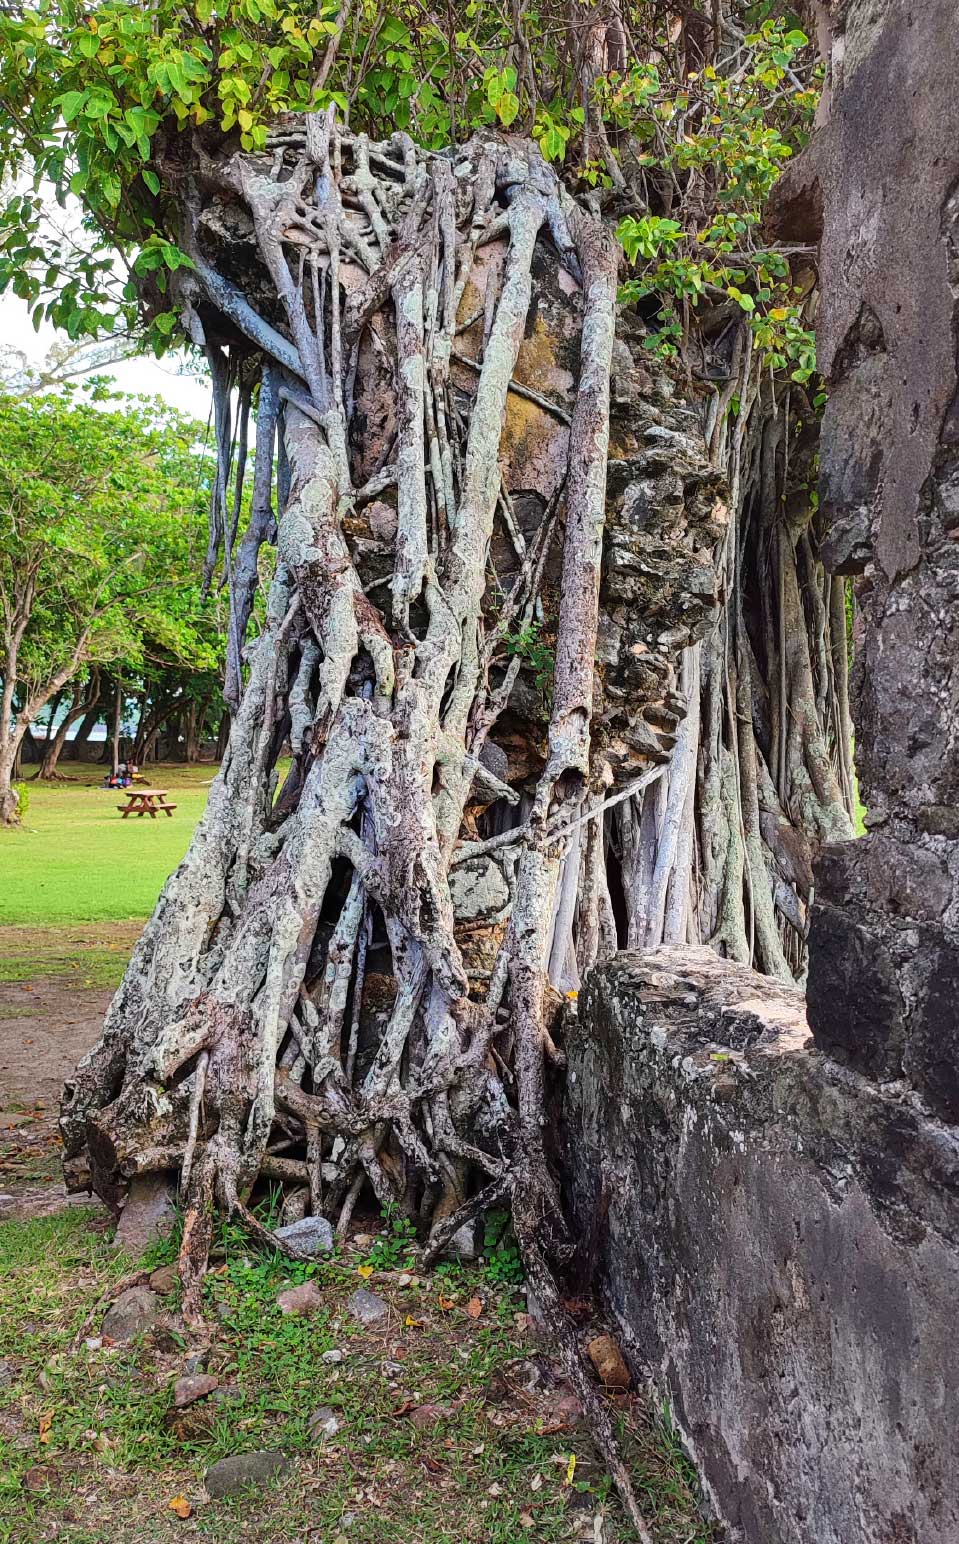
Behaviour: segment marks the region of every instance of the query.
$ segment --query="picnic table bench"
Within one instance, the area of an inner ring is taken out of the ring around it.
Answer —
[[[166,801],[167,790],[131,787],[128,791],[126,804],[117,806],[123,818],[134,813],[141,817],[146,813],[155,819],[159,810],[165,811],[170,817],[177,805]]]

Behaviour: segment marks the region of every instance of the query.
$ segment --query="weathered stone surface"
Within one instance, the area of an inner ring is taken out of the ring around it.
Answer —
[[[219,1386],[219,1379],[212,1375],[196,1374],[177,1379],[174,1385],[174,1404],[177,1409],[183,1409],[215,1391]]]
[[[171,1187],[166,1177],[157,1173],[135,1177],[132,1182],[118,1222],[116,1237],[116,1243],[134,1258],[139,1258],[151,1244],[171,1232],[175,1219],[175,1211]]]
[[[308,1216],[276,1229],[276,1237],[285,1243],[293,1246],[299,1254],[312,1257],[331,1252],[334,1247],[333,1231],[330,1222],[322,1216]]]
[[[127,1344],[148,1331],[155,1323],[159,1309],[159,1299],[148,1287],[138,1286],[128,1289],[120,1294],[105,1314],[102,1324],[102,1335],[119,1344]]]
[[[178,1268],[174,1265],[167,1265],[159,1268],[150,1275],[149,1282],[150,1289],[163,1297],[174,1290],[179,1281],[179,1275]]]
[[[314,1442],[321,1443],[328,1440],[338,1432],[340,1424],[335,1413],[331,1407],[319,1407],[309,1416],[308,1425],[309,1433]]]
[[[288,1466],[288,1460],[279,1451],[264,1450],[244,1454],[232,1455],[218,1461],[207,1470],[204,1483],[210,1496],[216,1500],[262,1489],[272,1480],[281,1475]]]
[[[277,1298],[277,1303],[284,1315],[302,1316],[317,1312],[323,1305],[322,1295],[316,1283],[311,1280],[300,1285],[281,1292]]]
[[[811,1048],[799,993],[700,950],[659,949],[646,956],[623,955],[590,976],[569,1051],[568,1138],[577,1145],[571,1173],[584,1256],[596,1259],[598,1284],[634,1372],[668,1399],[713,1504],[735,1541],[763,1544],[923,1544],[959,1537],[959,1431],[949,1414],[959,1398],[955,1305],[959,1291],[959,1133],[928,1117],[902,1083],[883,1088]]]
[[[388,1320],[389,1308],[385,1301],[377,1295],[364,1289],[358,1289],[349,1297],[347,1306],[353,1317],[361,1324],[367,1327],[380,1327]]]
[[[617,1342],[611,1335],[603,1334],[593,1338],[587,1345],[587,1353],[598,1376],[604,1385],[610,1388],[621,1389],[629,1388],[631,1381],[630,1372]]]
[[[817,318],[817,354],[830,388],[821,433],[821,508],[830,526],[822,557],[835,572],[856,574],[857,626],[853,694],[857,767],[873,837],[844,862],[828,853],[816,876],[828,910],[814,907],[810,948],[810,1021],[818,1042],[883,1077],[903,1067],[932,1110],[950,1120],[959,1119],[956,1008],[947,1002],[952,958],[959,946],[959,429],[959,103],[954,3],[932,0],[920,7],[896,0],[816,5],[830,60],[829,119],[776,190],[773,232],[820,241],[821,306]],[[845,913],[849,959],[839,959],[836,909]],[[872,1004],[878,1009],[871,1033],[863,1034]]]

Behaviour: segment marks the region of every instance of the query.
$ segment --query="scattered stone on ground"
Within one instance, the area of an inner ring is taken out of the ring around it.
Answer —
[[[176,1408],[183,1409],[210,1394],[219,1387],[219,1380],[215,1376],[206,1374],[197,1374],[178,1378],[174,1385],[174,1401]]]
[[[318,1286],[312,1280],[280,1293],[277,1298],[278,1306],[285,1315],[306,1315],[319,1311],[323,1306],[323,1296]]]
[[[229,1456],[216,1462],[207,1470],[204,1481],[208,1494],[214,1499],[221,1499],[237,1495],[249,1490],[262,1488],[288,1468],[288,1461],[281,1452],[273,1450],[265,1450]]]
[[[14,1372],[12,1366],[6,1359],[0,1360],[0,1387],[8,1386],[12,1383],[14,1376]]]
[[[599,1377],[608,1388],[629,1389],[631,1376],[616,1340],[612,1336],[604,1334],[593,1338],[587,1345],[587,1353]]]
[[[479,1252],[477,1245],[477,1232],[475,1224],[466,1224],[453,1235],[447,1247],[447,1252],[463,1262],[472,1262],[477,1259]]]
[[[164,1176],[155,1173],[134,1177],[121,1214],[116,1233],[116,1244],[134,1258],[139,1258],[151,1244],[169,1234],[175,1222],[175,1207],[170,1184]]]
[[[276,1229],[276,1237],[283,1242],[292,1245],[302,1254],[312,1257],[331,1252],[334,1247],[333,1231],[330,1222],[322,1216],[309,1216]]]
[[[344,1359],[344,1354],[342,1350],[338,1349],[331,1349],[322,1354],[322,1361],[328,1365],[335,1365],[341,1363]]]
[[[107,1311],[101,1326],[102,1336],[118,1344],[127,1344],[150,1329],[156,1320],[159,1309],[159,1301],[156,1295],[145,1286],[130,1287],[120,1294]]]
[[[377,1295],[361,1288],[356,1290],[349,1298],[347,1306],[354,1318],[361,1324],[367,1327],[382,1325],[388,1319],[389,1309],[385,1301]]]
[[[311,1414],[308,1421],[308,1428],[311,1438],[316,1442],[324,1441],[335,1435],[339,1429],[340,1424],[334,1411],[329,1406],[320,1407]]]
[[[165,1296],[175,1289],[179,1281],[179,1275],[178,1268],[174,1265],[167,1265],[155,1270],[149,1278],[149,1287],[160,1296]]]
[[[412,1424],[418,1430],[431,1429],[451,1414],[449,1406],[441,1406],[427,1403],[414,1408],[410,1413],[409,1417]]]

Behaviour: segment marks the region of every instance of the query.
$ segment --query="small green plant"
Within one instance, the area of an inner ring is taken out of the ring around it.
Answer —
[[[508,654],[512,656],[519,656],[527,662],[533,670],[536,688],[547,692],[552,682],[555,666],[555,655],[552,649],[542,641],[540,636],[542,624],[535,620],[523,626],[506,632],[504,636]]]
[[[374,1242],[365,1262],[376,1270],[410,1270],[415,1262],[416,1233],[409,1218],[401,1214],[395,1203],[388,1203],[382,1210],[384,1229]]]
[[[507,1211],[497,1210],[488,1213],[485,1221],[483,1247],[486,1262],[485,1275],[491,1283],[504,1286],[517,1286],[524,1281],[524,1271],[519,1248],[512,1230],[510,1216]]]

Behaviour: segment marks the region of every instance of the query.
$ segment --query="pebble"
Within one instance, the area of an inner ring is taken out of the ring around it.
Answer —
[[[219,1380],[212,1375],[200,1374],[178,1378],[174,1385],[174,1402],[177,1409],[183,1409],[213,1392],[219,1385]]]
[[[161,1296],[165,1296],[175,1289],[179,1282],[179,1273],[176,1265],[166,1265],[154,1271],[149,1278],[149,1287]]]
[[[155,1322],[159,1308],[159,1301],[156,1295],[146,1287],[140,1286],[130,1288],[120,1294],[108,1310],[101,1324],[102,1335],[119,1344],[128,1344],[151,1328]]]
[[[291,1288],[279,1294],[276,1301],[284,1315],[304,1316],[316,1312],[323,1307],[323,1299],[319,1287],[313,1281],[308,1281],[298,1286]]]
[[[329,1407],[320,1407],[311,1414],[308,1421],[308,1428],[310,1435],[315,1442],[325,1441],[335,1435],[340,1428],[340,1424],[334,1411]]]
[[[214,1499],[231,1497],[252,1489],[261,1489],[288,1468],[288,1460],[280,1452],[273,1450],[263,1450],[229,1456],[216,1462],[207,1470],[204,1483],[209,1494]]]
[[[389,1311],[388,1306],[382,1298],[364,1289],[358,1289],[349,1297],[347,1306],[354,1318],[362,1325],[369,1327],[383,1324],[388,1317]]]
[[[611,1335],[600,1335],[591,1340],[587,1346],[587,1353],[599,1377],[607,1387],[623,1389],[629,1388],[632,1379],[618,1344]]]
[[[294,1246],[300,1254],[313,1257],[332,1252],[334,1248],[334,1240],[332,1227],[328,1220],[321,1216],[309,1216],[276,1229],[277,1239]]]
[[[14,1371],[12,1365],[5,1359],[0,1361],[0,1387],[8,1386],[13,1382],[14,1376]]]
[[[343,1362],[344,1358],[344,1354],[342,1350],[338,1349],[331,1349],[323,1354],[321,1360],[328,1365],[337,1365]]]

